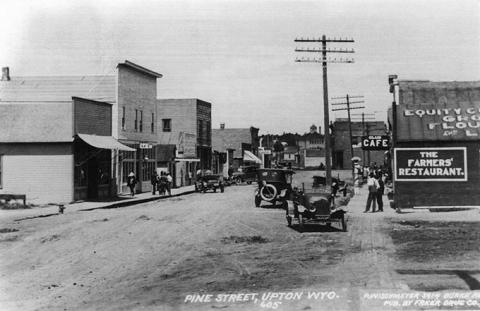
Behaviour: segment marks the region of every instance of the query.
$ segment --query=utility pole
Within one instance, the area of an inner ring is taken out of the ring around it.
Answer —
[[[357,117],[361,116],[362,132],[362,136],[368,136],[369,134],[369,125],[366,121],[367,118],[369,122],[370,121],[374,121],[375,119],[375,114],[373,113],[363,113],[359,114],[352,114],[352,116]],[[364,164],[365,165],[369,166],[370,164],[370,151],[367,151],[367,160],[365,157],[365,150],[363,150],[362,153]]]
[[[340,97],[332,98],[332,100],[341,99],[346,99],[346,102],[336,103],[332,103],[332,107],[334,105],[346,105],[346,108],[340,108],[332,109],[332,111],[342,111],[346,110],[348,115],[349,135],[350,147],[351,159],[354,157],[353,146],[353,137],[352,132],[351,117],[350,110],[355,109],[361,109],[365,108],[364,106],[360,106],[352,107],[349,105],[353,104],[364,103],[364,101],[363,100],[359,101],[354,101],[350,102],[350,98],[363,98],[363,96],[349,96],[347,93],[346,97]],[[353,164],[353,160],[350,160],[351,161],[352,179],[353,183],[355,180],[355,169]]]
[[[328,38],[323,34],[322,37],[317,39],[301,38],[293,40],[296,42],[306,42],[311,43],[316,42],[320,42],[322,45],[321,49],[315,48],[295,49],[296,52],[301,52],[322,53],[322,59],[312,58],[313,59],[308,58],[296,59],[295,62],[305,62],[322,63],[323,71],[323,88],[324,110],[325,145],[326,176],[326,187],[331,186],[331,151],[329,127],[330,126],[329,117],[328,94],[327,71],[327,63],[353,63],[354,59],[327,59],[327,53],[354,53],[354,49],[331,49],[327,48],[327,43],[353,43],[354,39]]]

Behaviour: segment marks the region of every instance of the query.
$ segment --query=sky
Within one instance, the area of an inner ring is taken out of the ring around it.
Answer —
[[[297,63],[295,58],[315,56],[294,51],[296,47],[319,48],[317,43],[295,43],[294,38],[330,37],[354,38],[355,43],[331,43],[327,47],[355,49],[355,54],[329,54],[331,58],[352,57],[355,63],[328,64],[328,98],[348,95],[363,96],[365,108],[351,112],[357,114],[363,111],[379,120],[386,120],[386,112],[392,100],[388,85],[388,74],[397,74],[400,80],[465,81],[480,80],[480,0],[317,0],[313,1],[297,0],[174,0],[170,1],[122,0],[45,1],[3,0],[0,15],[0,65],[10,67],[11,76],[46,75],[91,75],[114,74],[117,63],[129,60],[164,75],[158,82],[158,98],[198,98],[212,103],[212,126],[217,129],[222,122],[229,128],[254,126],[260,128],[260,133],[307,132],[311,124],[323,125],[323,91],[322,68],[321,63]],[[330,119],[346,117],[346,113],[330,112]]]

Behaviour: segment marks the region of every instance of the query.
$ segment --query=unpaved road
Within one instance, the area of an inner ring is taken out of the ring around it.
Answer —
[[[264,310],[268,309],[287,310],[359,310],[359,289],[389,289],[393,290],[426,289],[418,284],[429,284],[438,279],[437,270],[443,281],[443,287],[437,289],[476,289],[456,274],[443,270],[464,271],[475,281],[478,268],[478,226],[464,225],[458,235],[452,236],[446,231],[438,231],[446,240],[450,235],[457,246],[454,253],[439,258],[437,249],[430,260],[420,260],[422,249],[416,234],[410,234],[406,241],[404,232],[420,232],[419,228],[430,228],[429,222],[415,223],[420,218],[433,217],[434,222],[446,217],[427,213],[397,215],[387,208],[385,213],[362,214],[363,206],[353,200],[349,208],[349,232],[344,232],[320,226],[308,228],[304,234],[287,227],[283,210],[269,207],[255,208],[253,204],[253,185],[227,187],[224,193],[195,194],[125,208],[68,213],[57,216],[19,221],[8,220],[2,223],[0,236],[1,310],[210,310],[218,308],[229,310]],[[236,301],[186,302],[193,294],[217,296],[228,293],[257,293],[259,298],[268,293],[295,292],[302,299],[272,300],[280,303],[267,305],[251,300],[243,303]],[[335,292],[328,299],[306,299],[308,292]],[[436,229],[429,229],[427,247],[447,245],[434,239]],[[478,221],[478,212],[467,217],[471,221]],[[471,241],[458,246],[459,239]],[[414,253],[408,252],[409,247],[413,247]],[[428,262],[435,262],[434,269]]]

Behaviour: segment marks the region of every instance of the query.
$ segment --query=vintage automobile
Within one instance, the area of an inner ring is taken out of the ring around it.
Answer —
[[[281,202],[282,206],[286,209],[287,205],[286,200],[290,197],[292,190],[292,177],[295,172],[291,170],[283,169],[258,169],[257,178],[258,187],[255,192],[255,206],[259,207],[262,201],[266,201],[276,205],[277,202]]]
[[[302,232],[305,224],[325,224],[329,226],[333,223],[338,223],[341,227],[341,231],[347,231],[347,226],[345,218],[345,211],[341,208],[336,208],[332,207],[332,202],[333,198],[331,194],[322,193],[317,192],[305,193],[303,191],[295,189],[292,194],[293,200],[288,200],[287,202],[286,217],[288,226],[292,226],[292,220],[294,219],[298,222],[298,227]]]
[[[232,176],[233,181],[234,180],[236,184],[239,184],[245,182],[248,184],[250,184],[257,179],[257,175],[258,167],[256,166],[243,166],[240,171],[234,172]]]
[[[220,188],[220,192],[224,193],[224,183],[223,178],[222,176],[209,173],[205,174],[198,175],[195,184],[195,191],[200,192],[204,192],[204,193],[209,190],[213,190],[213,192],[216,192],[218,188],[219,190]]]

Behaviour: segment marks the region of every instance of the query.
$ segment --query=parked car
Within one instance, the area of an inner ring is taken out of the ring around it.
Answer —
[[[298,222],[298,227],[302,232],[305,224],[325,224],[329,227],[332,223],[336,223],[340,225],[342,231],[347,231],[347,226],[345,216],[345,211],[341,208],[335,208],[332,203],[333,197],[331,194],[314,192],[310,193],[304,193],[298,190],[293,192],[292,196],[293,200],[287,202],[286,217],[288,226],[292,226],[292,220],[294,219]]]
[[[240,168],[240,171],[234,172],[232,176],[232,179],[238,184],[245,182],[248,184],[250,184],[257,179],[257,175],[258,167],[256,166],[244,166]]]
[[[195,191],[200,192],[204,192],[204,193],[209,190],[213,190],[213,192],[216,192],[218,188],[222,194],[224,191],[224,187],[225,185],[223,180],[223,176],[219,175],[211,174],[206,174],[204,175],[197,176],[197,179],[195,183]]]
[[[258,186],[255,192],[255,206],[259,207],[262,201],[266,201],[276,205],[277,201],[281,203],[284,208],[288,207],[286,201],[289,197],[292,191],[292,177],[295,172],[291,170],[281,169],[258,169],[257,176],[257,180]]]

